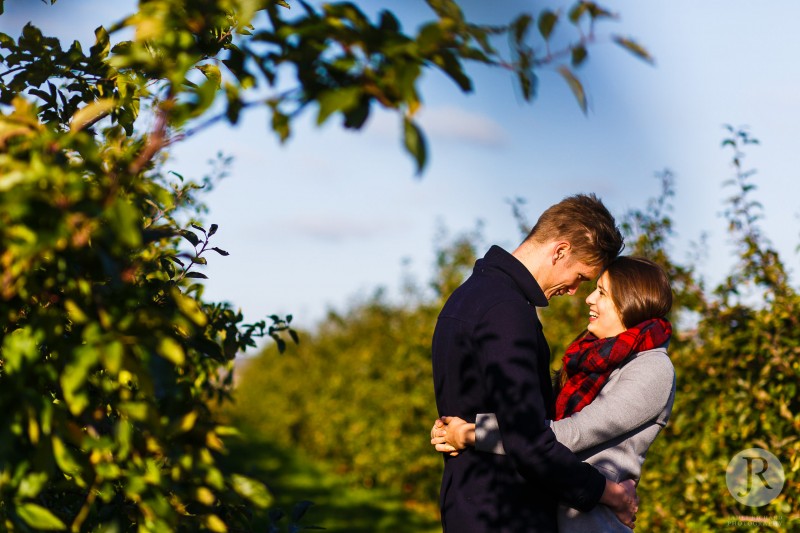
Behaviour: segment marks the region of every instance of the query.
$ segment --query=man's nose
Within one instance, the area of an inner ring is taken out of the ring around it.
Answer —
[[[578,283],[574,284],[568,288],[568,291],[567,291],[569,295],[574,295],[577,291],[579,287],[580,283],[579,281]]]

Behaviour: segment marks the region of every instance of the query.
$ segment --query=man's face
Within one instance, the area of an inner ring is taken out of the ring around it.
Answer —
[[[568,295],[573,295],[577,290],[580,284],[583,282],[595,279],[600,273],[602,267],[588,265],[576,259],[568,249],[561,258],[559,258],[552,267],[551,275],[547,287],[542,287],[545,295],[549,301],[553,296]]]

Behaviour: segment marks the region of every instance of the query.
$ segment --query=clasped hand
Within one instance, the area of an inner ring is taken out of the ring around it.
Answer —
[[[474,446],[475,442],[475,425],[467,422],[459,417],[455,417],[443,416],[436,420],[431,430],[431,443],[438,452],[447,453],[452,456],[457,456],[463,450],[469,446]]]

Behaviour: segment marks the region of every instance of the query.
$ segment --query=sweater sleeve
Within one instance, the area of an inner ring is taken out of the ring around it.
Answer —
[[[540,359],[549,355],[541,352],[535,308],[524,302],[510,301],[497,304],[488,310],[475,329],[475,338],[479,346],[480,362],[485,379],[488,399],[495,408],[498,425],[506,452],[521,475],[535,483],[546,483],[568,505],[585,512],[592,509],[599,501],[605,488],[605,477],[591,466],[578,460],[571,451],[557,441],[554,434],[545,422],[546,412],[541,393],[541,383],[550,376],[539,376]]]
[[[492,453],[502,455],[506,454],[500,433],[497,418],[494,413],[478,413],[476,416],[475,429],[475,448],[479,451]]]
[[[603,388],[598,396],[579,412],[561,420],[551,422],[551,426],[559,442],[574,452],[585,450],[636,429],[659,416],[669,400],[675,385],[675,373],[670,359],[663,353],[647,353],[639,356],[620,369],[619,377],[612,390]],[[496,417],[492,412],[476,416],[475,446],[477,450],[499,454],[506,454]]]
[[[664,353],[655,352],[640,355],[620,369],[618,378],[611,391],[604,387],[596,398],[579,412],[561,420],[555,421],[552,426],[558,440],[574,452],[582,451],[639,428],[644,424],[657,418],[664,409],[672,393],[675,380],[674,368],[669,358]]]

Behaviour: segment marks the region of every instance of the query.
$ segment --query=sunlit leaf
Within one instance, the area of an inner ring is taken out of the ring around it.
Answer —
[[[159,344],[158,353],[176,365],[181,365],[185,363],[186,356],[183,347],[174,339],[170,337],[164,337]]]
[[[654,64],[654,59],[644,47],[631,39],[619,36],[612,36],[612,38],[616,43],[624,48],[637,57],[651,64]]]
[[[109,112],[114,108],[115,104],[114,100],[110,98],[103,98],[86,105],[74,114],[70,123],[70,128],[72,132],[81,131],[86,125]]]
[[[558,69],[558,71],[567,82],[584,114],[587,113],[587,103],[585,91],[581,83],[568,67],[562,65]]]
[[[211,531],[218,533],[225,533],[229,530],[223,520],[216,515],[212,514],[210,515],[206,515],[203,519],[206,527]]]
[[[49,510],[37,504],[31,503],[24,503],[16,506],[16,511],[22,520],[31,527],[36,529],[48,531],[59,531],[67,529],[65,524]]]
[[[232,485],[235,491],[241,496],[247,499],[260,508],[266,508],[272,505],[273,498],[264,484],[256,480],[235,473],[231,478]]]

